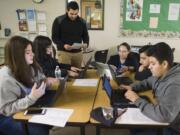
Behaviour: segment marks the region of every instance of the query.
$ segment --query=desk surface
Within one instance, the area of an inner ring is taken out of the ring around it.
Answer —
[[[67,121],[71,123],[77,122],[75,123],[85,123],[89,122],[90,117],[90,113],[92,109],[96,94],[99,83],[96,87],[82,87],[72,86],[73,80],[69,81],[71,82],[67,82],[67,85],[65,90],[56,102],[53,107],[66,108],[73,109],[74,111],[69,120]],[[18,120],[27,120],[32,117],[30,116],[24,116],[22,111],[18,113],[16,113],[13,117]],[[88,70],[87,74],[87,78],[98,78],[95,70]]]

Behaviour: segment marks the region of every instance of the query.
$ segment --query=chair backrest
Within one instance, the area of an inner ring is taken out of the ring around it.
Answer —
[[[100,50],[95,52],[94,58],[96,62],[106,63],[107,56],[108,52],[108,49],[104,50]]]

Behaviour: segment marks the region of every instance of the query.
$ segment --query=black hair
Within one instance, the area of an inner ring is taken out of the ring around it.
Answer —
[[[142,46],[139,50],[139,54],[142,53],[148,54],[147,53],[149,48],[153,46],[151,45],[146,45]]]
[[[159,62],[161,65],[163,61],[167,61],[169,65],[169,69],[170,68],[173,66],[173,62],[174,58],[172,50],[168,44],[164,42],[160,42],[154,45],[148,49],[147,56],[151,56],[156,58]]]
[[[122,46],[126,47],[129,52],[130,50],[130,45],[126,42],[121,43],[120,45],[118,45],[117,49],[120,50],[118,49]]]
[[[50,46],[52,46],[52,42],[50,38],[45,36],[40,36],[42,35],[38,36],[34,39],[33,46],[33,52],[34,50],[36,60],[39,62],[46,59],[47,55],[46,53],[46,49]]]
[[[79,7],[77,2],[76,1],[72,1],[67,4],[67,8],[68,12],[70,9],[77,10],[78,9],[79,11]]]

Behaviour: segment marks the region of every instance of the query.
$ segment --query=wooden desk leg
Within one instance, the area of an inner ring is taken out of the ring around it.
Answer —
[[[101,133],[100,134],[101,127],[97,125],[96,128],[96,135],[100,135]]]
[[[80,135],[85,135],[85,126],[80,126]]]
[[[22,126],[22,128],[24,131],[24,135],[29,135],[28,126],[27,122],[21,122]]]

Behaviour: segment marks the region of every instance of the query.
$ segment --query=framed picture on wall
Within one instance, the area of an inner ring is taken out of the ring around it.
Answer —
[[[82,18],[86,20],[88,29],[91,30],[103,30],[104,28],[104,0],[67,0],[66,3],[66,4],[71,1],[76,1],[79,5],[79,10],[80,8],[79,14]]]
[[[104,0],[81,0],[81,17],[85,19],[87,23],[88,29],[93,30],[103,30],[104,28]]]

